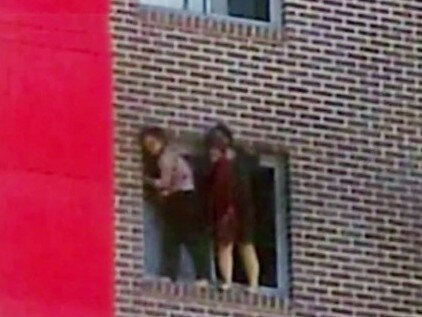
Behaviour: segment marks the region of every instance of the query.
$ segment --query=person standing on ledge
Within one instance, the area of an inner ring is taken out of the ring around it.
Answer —
[[[204,237],[204,213],[200,209],[195,189],[193,172],[187,161],[170,145],[163,130],[154,126],[143,130],[140,137],[143,152],[157,162],[160,178],[150,178],[144,175],[144,182],[156,188],[160,192],[163,202],[163,253],[161,259],[161,275],[168,277],[174,281],[177,279],[181,251],[179,246],[185,245],[194,263],[196,274],[196,285],[202,287],[207,285],[209,272],[208,267],[209,255]]]
[[[233,252],[236,245],[244,266],[250,292],[255,292],[259,285],[259,262],[253,240],[254,232],[254,218],[255,210],[253,198],[252,180],[254,171],[258,166],[257,160],[241,148],[234,145],[233,136],[228,127],[223,124],[219,123],[208,132],[205,139],[209,162],[209,169],[206,175],[207,193],[207,202],[211,225],[213,229],[213,236],[216,252],[219,271],[222,279],[221,289],[226,290],[231,287],[233,275]]]

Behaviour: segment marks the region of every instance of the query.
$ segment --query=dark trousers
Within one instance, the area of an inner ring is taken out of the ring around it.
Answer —
[[[193,261],[196,277],[198,279],[209,279],[209,260],[210,256],[209,249],[209,240],[204,228],[204,212],[198,206],[197,200],[193,191],[186,192],[177,192],[166,197],[165,206],[163,212],[163,227],[162,236],[163,240],[161,262],[161,275],[169,277],[173,280],[177,280],[181,251],[181,245],[185,246]]]

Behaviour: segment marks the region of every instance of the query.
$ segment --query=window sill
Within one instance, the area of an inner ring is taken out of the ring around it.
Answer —
[[[165,280],[151,278],[143,280],[140,284],[135,284],[135,296],[154,296],[154,298],[161,297],[165,299],[177,299],[178,302],[184,301],[207,305],[218,303],[219,307],[225,307],[232,308],[233,306],[253,307],[254,312],[272,313],[277,312],[278,314],[283,313],[289,313],[289,302],[287,298],[280,295],[265,293],[267,292],[248,293],[243,285],[234,285],[229,291],[221,291],[216,286],[212,285],[202,288],[195,287],[193,284],[180,282],[175,283]]]
[[[203,35],[218,37],[224,37],[235,40],[251,41],[265,44],[276,45],[282,45],[286,39],[286,33],[283,27],[278,24],[225,16],[214,14],[205,14],[194,12],[140,4],[138,11],[142,24],[150,25],[154,25],[170,29],[176,29],[187,32],[205,34]]]

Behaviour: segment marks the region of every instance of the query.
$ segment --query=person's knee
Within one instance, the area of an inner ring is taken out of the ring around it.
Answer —
[[[239,251],[243,253],[246,252],[254,252],[255,250],[255,248],[253,244],[251,243],[242,243],[238,245],[238,247]]]
[[[221,244],[217,245],[217,252],[220,253],[225,253],[232,252],[233,248],[233,244],[229,243],[223,243],[225,244]]]

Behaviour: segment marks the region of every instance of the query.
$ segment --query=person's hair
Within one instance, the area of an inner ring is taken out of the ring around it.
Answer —
[[[155,138],[164,144],[164,145],[167,144],[167,137],[165,132],[162,128],[156,127],[147,127],[142,129],[139,135],[139,139],[141,143],[142,147],[143,145],[143,143],[146,137],[150,136]]]
[[[144,172],[147,176],[152,177],[159,177],[159,170],[158,166],[157,159],[151,155],[146,150],[144,145],[144,141],[146,137],[151,136],[162,142],[164,146],[167,144],[167,138],[166,134],[164,130],[158,127],[146,127],[140,130],[139,136],[139,140],[141,148],[143,160],[143,166]]]
[[[222,122],[217,122],[206,134],[205,139],[205,143],[207,147],[211,146],[214,140],[216,132],[220,132],[228,139],[230,144],[233,144],[233,134],[229,127],[224,123]]]

